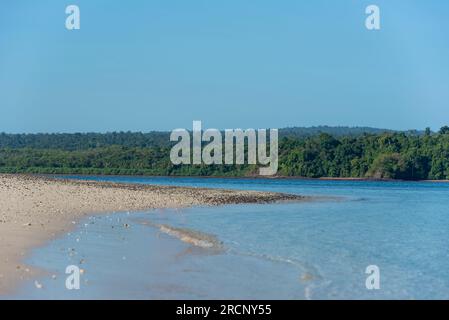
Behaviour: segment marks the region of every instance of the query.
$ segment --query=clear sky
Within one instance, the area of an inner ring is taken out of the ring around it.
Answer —
[[[368,126],[396,129],[424,128],[428,126],[435,130],[449,122],[449,0],[338,0],[164,0],[126,1],[92,0],[1,0],[0,5],[0,132],[82,132],[171,130],[178,127],[191,128],[193,120],[201,120],[206,128],[279,128],[289,126],[335,125]],[[365,7],[372,3],[381,8],[381,31],[370,31],[365,28]],[[81,12],[81,30],[69,31],[65,28],[65,7],[71,4],[79,5]]]

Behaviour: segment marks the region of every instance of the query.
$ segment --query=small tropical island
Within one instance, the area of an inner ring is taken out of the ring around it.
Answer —
[[[361,179],[439,180],[449,180],[449,126],[444,126],[437,132],[433,132],[428,128],[422,131],[415,130],[403,131],[356,127],[332,127],[322,126],[307,128],[287,128],[279,130],[279,168],[277,176],[282,177]],[[112,132],[106,133],[0,134],[0,173],[68,174],[174,176],[251,177],[257,176],[258,169],[257,165],[173,165],[169,159],[170,149],[173,145],[169,138],[169,132]]]

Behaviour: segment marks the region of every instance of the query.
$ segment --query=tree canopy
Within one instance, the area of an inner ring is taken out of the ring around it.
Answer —
[[[216,176],[249,176],[257,174],[257,165],[212,165],[173,165],[169,158],[171,144],[167,133],[108,133],[106,134],[57,134],[36,136],[30,135],[14,135],[0,134],[0,172],[28,173],[81,174],[169,175]],[[426,130],[424,135],[399,132],[365,133],[357,135],[334,136],[328,133],[318,133],[310,136],[294,137],[283,134],[279,142],[279,175],[314,178],[325,177],[393,179],[419,180],[424,179],[449,179],[449,127],[445,126],[437,134]]]

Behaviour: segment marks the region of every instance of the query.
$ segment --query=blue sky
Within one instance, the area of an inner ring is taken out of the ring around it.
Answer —
[[[190,128],[193,120],[202,120],[204,128],[278,128],[290,126],[334,125],[367,126],[400,129],[431,127],[436,130],[449,121],[449,0],[397,0],[393,1],[319,0],[310,1],[288,0],[233,0],[219,1],[201,0],[117,1],[95,0],[3,0],[0,4],[0,132],[54,132],[171,130],[180,127]],[[374,3],[381,8],[381,31],[368,31],[365,27],[365,7]],[[65,30],[65,6],[77,4],[81,11],[81,31]]]

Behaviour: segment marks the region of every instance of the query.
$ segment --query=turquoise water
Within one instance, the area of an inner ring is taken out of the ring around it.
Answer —
[[[449,184],[424,182],[318,181],[312,180],[230,179],[115,177],[75,177],[70,178],[122,182],[262,190],[339,198],[299,203],[191,208],[180,210],[157,210],[135,214],[118,214],[107,217],[94,217],[96,223],[82,222],[74,232],[34,252],[29,262],[44,269],[59,272],[68,263],[82,256],[86,261],[86,278],[91,278],[85,289],[75,293],[66,291],[58,282],[43,278],[44,290],[31,290],[31,283],[24,287],[18,296],[32,298],[55,297],[64,298],[205,298],[332,299],[449,299]],[[151,223],[163,224],[216,236],[223,246],[220,250],[194,248],[150,226]],[[380,290],[367,290],[365,268],[374,264],[380,268]],[[78,257],[68,257],[66,249],[75,246]],[[111,290],[111,283],[121,287],[118,291]],[[130,229],[119,228],[124,223],[130,224]]]

